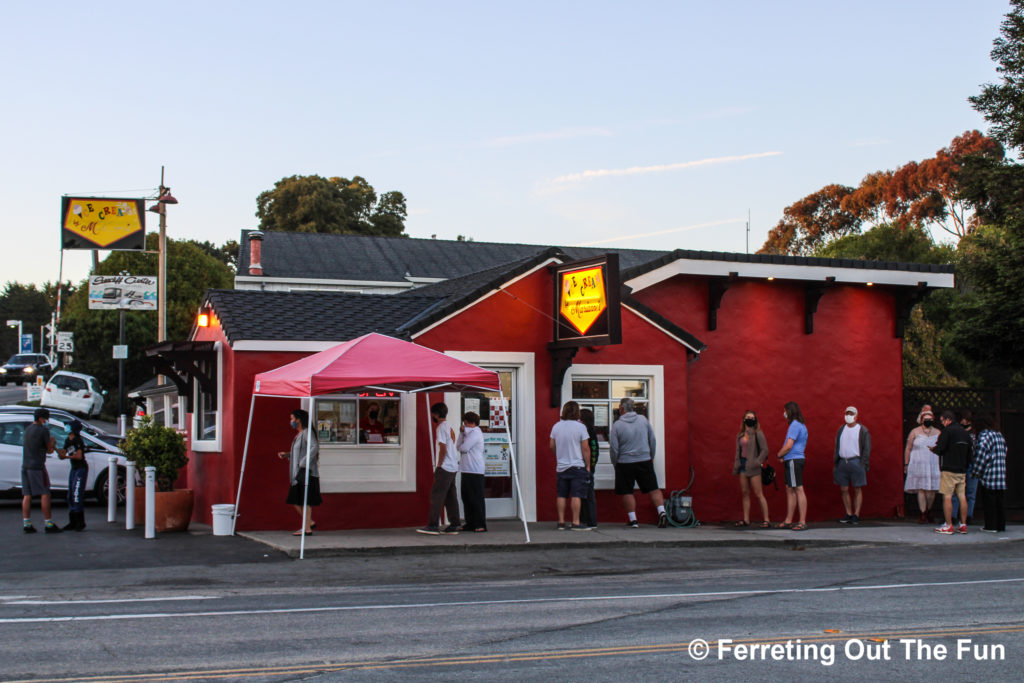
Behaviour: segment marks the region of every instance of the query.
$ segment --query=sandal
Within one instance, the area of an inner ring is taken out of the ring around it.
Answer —
[[[749,527],[750,523],[746,521],[738,521],[733,524],[733,527],[738,528],[742,528]]]
[[[762,528],[767,529],[772,528],[772,523],[768,521],[764,521],[759,525],[761,529]]]
[[[798,523],[791,526],[790,529],[794,531],[802,531],[807,530],[808,526],[804,523]]]
[[[780,522],[774,526],[774,528],[779,529],[789,529],[793,526],[792,523],[782,522]]]
[[[302,536],[303,532],[301,530],[292,533],[292,536]],[[305,532],[305,536],[312,536],[314,532],[310,531],[309,532]]]

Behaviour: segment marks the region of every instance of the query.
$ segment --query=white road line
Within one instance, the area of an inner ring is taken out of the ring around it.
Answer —
[[[92,604],[150,602],[166,602],[216,599],[216,596],[186,595],[187,596],[169,597],[127,598],[121,598],[86,600],[56,600],[24,599],[0,600],[3,604],[18,605],[77,605]]]
[[[666,600],[753,595],[761,596],[783,594],[810,593],[839,593],[848,591],[889,590],[913,588],[1017,583],[1024,582],[1024,577],[1003,579],[853,586],[756,590],[597,596],[589,596],[438,602],[395,604],[328,606],[317,607],[210,611],[202,612],[117,614],[43,617],[0,618],[0,624],[51,623],[64,622],[107,621],[142,619],[161,619],[279,614],[291,614],[377,610],[423,609],[504,605],[516,605],[608,601]]]

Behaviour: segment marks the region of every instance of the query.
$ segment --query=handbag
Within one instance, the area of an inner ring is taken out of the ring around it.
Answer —
[[[775,484],[775,489],[778,490],[776,479],[776,473],[774,468],[769,463],[763,463],[761,471],[761,479],[764,486],[771,484]]]

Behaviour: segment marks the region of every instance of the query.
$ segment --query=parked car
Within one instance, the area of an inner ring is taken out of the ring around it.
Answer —
[[[25,430],[33,422],[32,415],[13,412],[0,412],[0,492],[10,495],[21,496],[21,468],[23,456],[23,438]],[[94,496],[102,503],[106,503],[109,489],[108,474],[109,456],[116,456],[118,472],[116,492],[118,504],[123,503],[125,492],[125,466],[127,461],[119,449],[93,436],[83,429],[82,437],[86,444],[86,458],[89,464],[89,473],[86,482],[86,491]],[[69,460],[60,460],[55,452],[46,456],[46,466],[50,479],[51,490],[55,493],[66,495],[70,465]],[[57,447],[62,447],[70,431],[69,426],[70,420],[61,420],[51,415],[47,425],[57,443]]]
[[[123,440],[121,435],[108,432],[88,422],[82,421],[83,427],[83,432],[112,446],[118,447]],[[37,408],[33,405],[0,405],[0,415],[7,414],[19,414],[31,416]],[[49,408],[51,417],[63,422],[69,422],[79,417],[65,410]]]
[[[13,355],[0,369],[0,386],[5,386],[9,382],[29,384],[35,383],[37,377],[48,377],[53,370],[53,366],[46,354],[27,353]]]
[[[44,388],[40,402],[40,406],[59,408],[84,414],[89,417],[98,415],[102,408],[106,391],[102,390],[93,376],[62,370],[54,373]]]

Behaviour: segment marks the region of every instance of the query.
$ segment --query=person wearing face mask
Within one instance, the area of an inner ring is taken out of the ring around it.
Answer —
[[[904,471],[906,475],[904,492],[917,494],[918,505],[921,512],[918,524],[932,523],[931,510],[940,482],[939,457],[930,450],[936,444],[941,430],[937,426],[932,408],[926,405],[922,409],[917,418],[918,427],[912,430],[908,436],[904,456]]]
[[[369,402],[367,406],[365,417],[360,422],[360,437],[361,443],[384,443],[384,436],[386,428],[383,422],[379,420],[380,414],[380,405],[376,402]]]
[[[768,505],[762,486],[761,469],[769,454],[766,438],[758,423],[756,412],[749,410],[745,412],[740,431],[736,438],[736,446],[733,467],[733,474],[738,476],[741,494],[743,520],[735,523],[735,527],[750,527],[751,496],[756,497],[760,506],[763,520],[760,525],[763,528],[771,528]]]
[[[319,506],[322,502],[319,481],[318,461],[319,457],[319,446],[317,436],[309,430],[309,412],[300,409],[290,412],[290,425],[297,433],[293,439],[290,451],[278,453],[280,458],[290,460],[290,476],[291,484],[285,503],[292,505],[298,514],[303,517],[304,502],[306,506],[302,529],[292,534],[299,537],[303,534],[310,536],[315,523],[312,519],[312,506]],[[307,466],[308,470],[308,497],[306,494]],[[311,440],[307,446],[307,438]]]
[[[858,422],[858,409],[854,406],[848,406],[845,410],[845,425],[841,426],[836,435],[834,454],[834,483],[839,486],[846,515],[840,519],[840,523],[855,525],[859,523],[859,518],[862,502],[862,489],[866,484],[866,475],[868,471],[871,446],[870,434],[866,428]],[[850,487],[854,489],[851,500]]]

